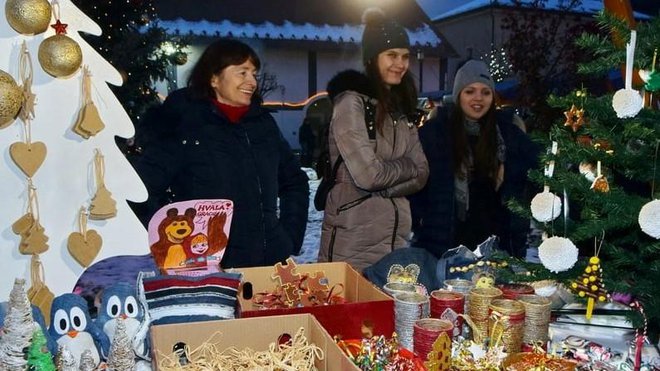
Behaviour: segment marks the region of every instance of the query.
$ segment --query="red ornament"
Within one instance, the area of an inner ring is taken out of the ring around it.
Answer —
[[[576,141],[580,144],[584,146],[591,146],[593,142],[591,137],[587,135],[578,135]]]
[[[55,29],[57,35],[63,34],[67,34],[66,29],[68,26],[68,24],[64,24],[58,19],[57,19],[55,24],[51,25],[51,27]]]

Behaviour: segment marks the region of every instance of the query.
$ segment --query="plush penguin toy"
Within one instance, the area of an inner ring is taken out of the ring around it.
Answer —
[[[102,294],[96,322],[97,324],[109,338],[111,343],[114,338],[118,321],[123,319],[126,326],[126,331],[128,338],[132,340],[132,344],[136,354],[142,358],[144,354],[148,354],[148,344],[146,344],[146,334],[141,331],[144,327],[145,315],[145,309],[139,301],[136,286],[133,284],[125,282],[119,282],[105,288]]]
[[[67,293],[55,298],[51,306],[49,334],[56,341],[58,345],[66,346],[72,354],[77,363],[85,350],[90,350],[94,360],[98,365],[102,358],[106,358],[109,353],[110,343],[106,334],[96,326],[89,314],[88,305],[85,299],[80,296],[75,294]]]

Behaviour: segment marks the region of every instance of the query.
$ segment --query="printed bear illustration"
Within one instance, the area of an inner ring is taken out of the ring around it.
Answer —
[[[162,269],[168,268],[177,267],[186,260],[186,254],[183,246],[188,243],[188,239],[194,230],[194,218],[197,211],[193,208],[186,209],[183,215],[179,215],[177,208],[170,208],[166,213],[166,217],[161,221],[158,227],[158,233],[159,239],[150,247],[152,255],[158,267]]]

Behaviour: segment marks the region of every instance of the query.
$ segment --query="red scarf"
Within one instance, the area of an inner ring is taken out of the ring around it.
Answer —
[[[212,103],[217,107],[220,112],[224,113],[231,123],[238,123],[241,118],[247,113],[250,107],[249,105],[245,106],[240,106],[240,107],[228,105],[220,102],[216,99],[211,99]]]

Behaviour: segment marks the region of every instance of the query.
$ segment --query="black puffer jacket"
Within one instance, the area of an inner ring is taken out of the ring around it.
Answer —
[[[146,205],[141,205],[143,224],[166,202],[166,189],[172,188],[171,201],[181,201],[195,199],[231,199],[234,203],[234,212],[227,249],[222,262],[222,267],[239,267],[271,265],[299,252],[306,227],[309,196],[308,180],[270,113],[254,100],[246,115],[237,123],[232,124],[210,101],[193,99],[187,89],[181,89],[171,94],[162,106],[152,113],[140,129],[147,134],[142,137],[145,150],[135,167],[151,195]]]
[[[448,125],[449,109],[439,109],[437,116],[427,122],[419,131],[420,140],[429,163],[430,173],[428,181],[423,190],[409,197],[413,216],[414,246],[425,248],[439,258],[449,249],[455,247],[464,241],[455,241],[455,236],[457,223],[455,205],[454,175],[452,170],[453,156],[451,151],[453,144]],[[526,234],[529,228],[529,220],[520,217],[509,211],[505,204],[507,200],[514,198],[524,203],[523,199],[528,198],[530,185],[527,176],[528,171],[538,164],[539,147],[512,122],[513,118],[510,113],[497,111],[497,123],[506,147],[506,161],[504,165],[504,179],[498,194],[502,213],[500,222],[503,226],[500,237],[500,247],[513,255],[522,256],[525,250]],[[481,240],[485,240],[490,235],[485,233]],[[472,249],[477,246],[467,246]]]

